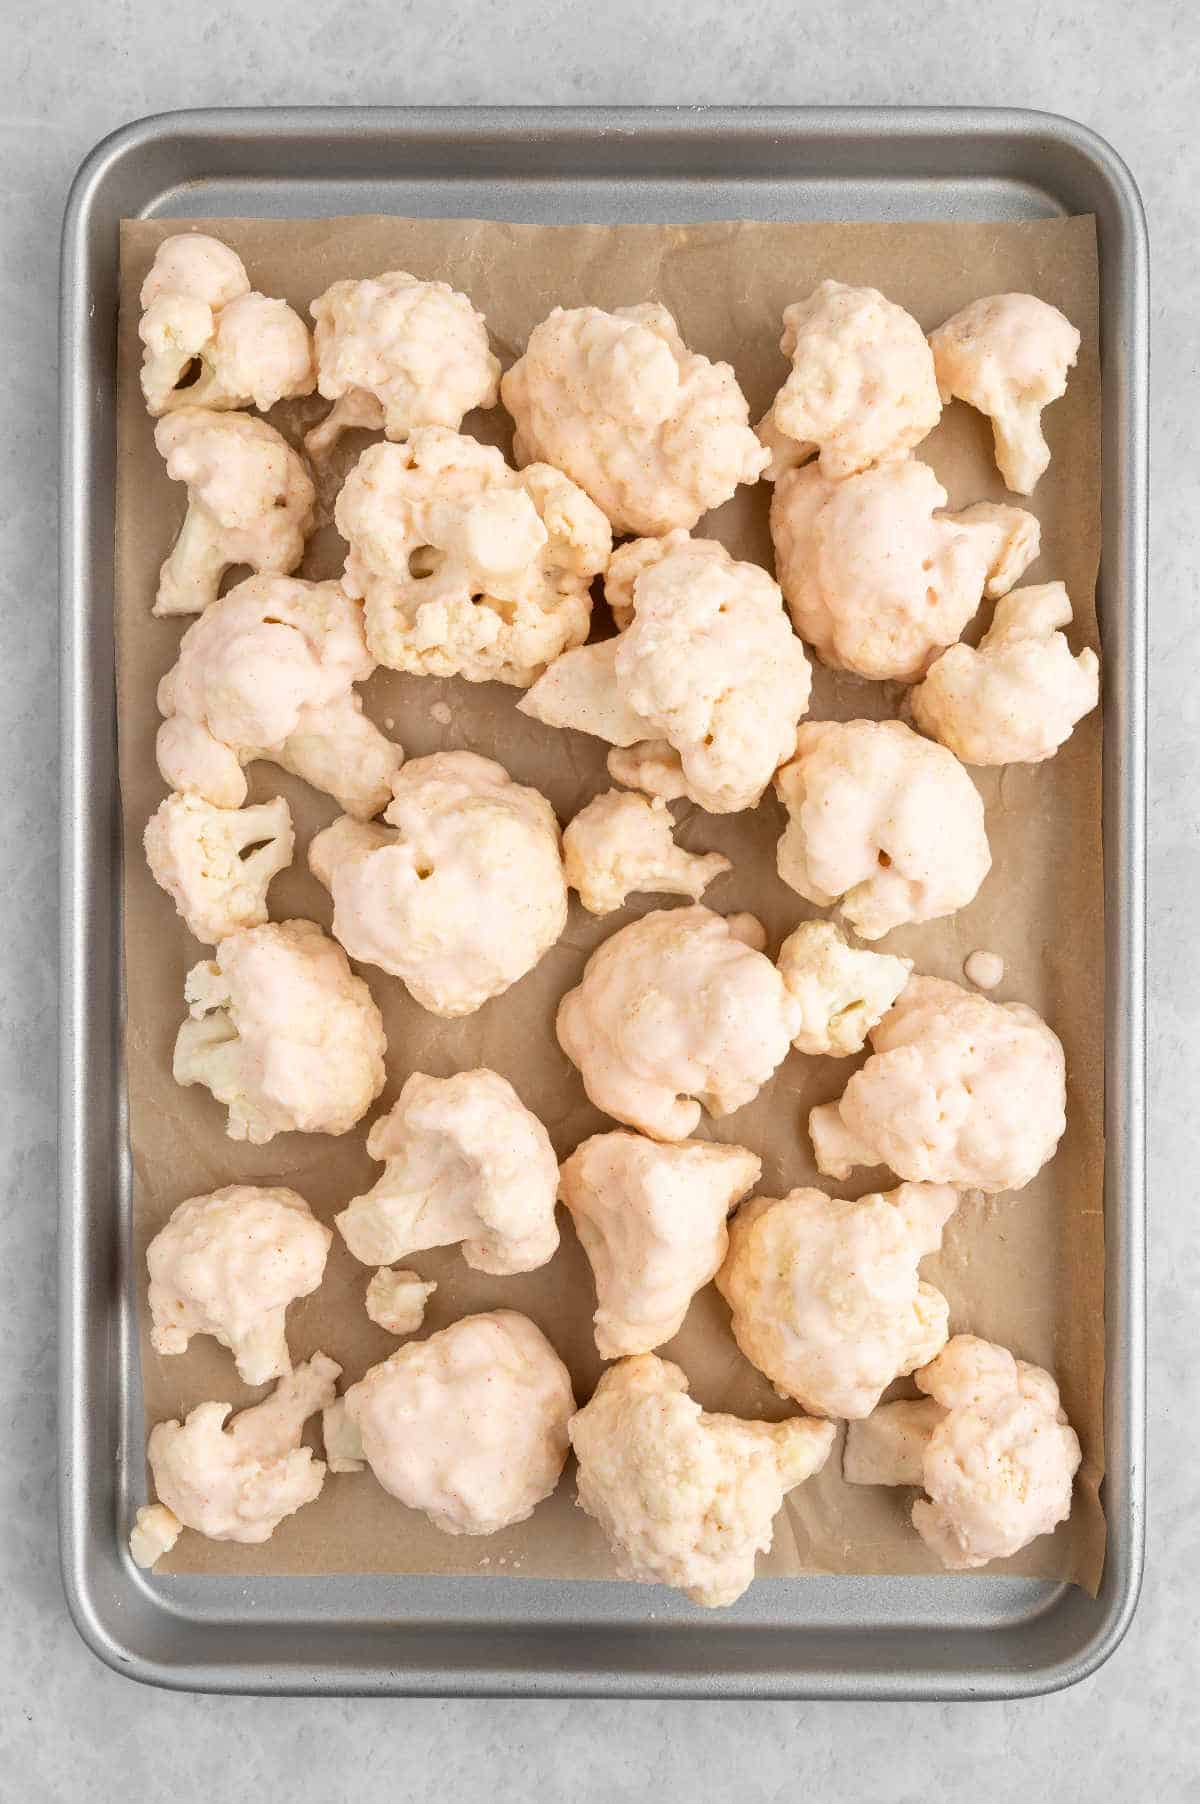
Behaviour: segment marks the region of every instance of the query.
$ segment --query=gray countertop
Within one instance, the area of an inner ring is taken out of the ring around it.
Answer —
[[[1200,1633],[1200,1472],[1193,1437],[1200,1396],[1196,1343],[1200,1279],[1195,1203],[1174,1190],[1198,1100],[1200,832],[1195,563],[1200,554],[1200,381],[1195,320],[1200,12],[1189,0],[1013,0],[995,9],[955,0],[826,0],[823,6],[766,0],[608,0],[592,7],[555,0],[374,0],[100,5],[44,0],[6,20],[0,255],[7,427],[0,454],[4,610],[0,620],[0,721],[11,764],[0,798],[6,926],[0,987],[4,1255],[0,1275],[0,1802],[273,1799],[402,1803],[446,1792],[461,1799],[702,1797],[921,1800],[1194,1798],[1200,1785],[1200,1720],[1194,1701]],[[1066,1694],[1019,1704],[935,1706],[303,1701],[187,1697],[143,1690],[101,1668],[78,1640],[61,1603],[54,1524],[55,888],[55,644],[56,296],[59,216],[73,168],[98,137],[135,116],[184,106],[275,103],[876,103],[1015,104],[1069,113],[1107,136],[1130,162],[1150,215],[1153,292],[1152,796],[1151,1491],[1149,1562],[1141,1607],[1126,1642],[1101,1673]]]

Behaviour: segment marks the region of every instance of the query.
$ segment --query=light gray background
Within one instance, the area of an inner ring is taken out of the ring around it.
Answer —
[[[1194,1799],[1200,1786],[1200,1717],[1195,1704],[1200,1594],[1197,1331],[1200,1279],[1194,1200],[1174,1180],[1195,1151],[1200,994],[1196,559],[1200,553],[1200,407],[1196,315],[1200,11],[1192,0],[961,0],[662,0],[506,0],[390,0],[96,1],[39,0],[5,12],[0,129],[0,370],[7,426],[0,439],[0,731],[8,762],[0,795],[4,927],[0,948],[0,1221],[0,1801],[289,1800],[289,1804],[455,1799],[677,1799],[923,1801]],[[1096,1677],[1066,1694],[1028,1703],[949,1706],[300,1701],[186,1697],[146,1691],[105,1671],[78,1642],[61,1601],[54,1530],[55,882],[55,549],[57,224],[72,171],[97,138],[137,115],[196,104],[449,103],[1008,103],[1069,113],[1107,135],[1131,164],[1149,210],[1153,278],[1152,835],[1153,933],[1151,1508],[1149,1564],[1141,1608],[1125,1645]]]

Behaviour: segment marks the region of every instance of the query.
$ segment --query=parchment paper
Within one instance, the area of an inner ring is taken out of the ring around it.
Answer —
[[[379,1175],[364,1151],[365,1125],[341,1139],[286,1134],[260,1149],[227,1140],[223,1112],[205,1090],[174,1085],[170,1060],[187,968],[203,956],[145,870],[141,831],[164,791],[154,763],[155,691],[188,623],[151,618],[157,571],[184,513],[184,490],[166,479],[138,389],[137,292],[159,240],[176,229],[210,230],[240,251],[255,286],[302,309],[333,280],[398,267],[463,288],[484,312],[506,366],[549,306],[665,301],[692,347],[734,364],[757,419],[786,371],[778,346],[781,309],[825,276],[879,286],[930,329],[972,297],[1004,289],[1030,290],[1061,307],[1083,332],[1068,395],[1045,416],[1054,459],[1031,504],[1042,520],[1042,556],[1025,581],[1065,580],[1075,605],[1074,645],[1096,642],[1099,447],[1096,242],[1091,218],[1007,224],[534,227],[464,221],[357,217],[337,220],[136,222],[123,225],[117,545],[120,762],[124,817],[128,1018],[126,1043],[136,1245],[144,1306],[144,1246],[181,1199],[236,1180],[290,1184],[326,1219]],[[954,1330],[973,1330],[1053,1369],[1086,1454],[1069,1525],[990,1570],[1099,1583],[1106,1535],[1101,1505],[1103,1349],[1102,1086],[1103,964],[1099,722],[1093,714],[1051,764],[979,773],[995,865],[976,902],[953,918],[889,937],[923,971],[961,980],[962,959],[976,947],[999,951],[1007,969],[998,997],[1034,1004],[1063,1038],[1069,1066],[1068,1132],[1051,1166],[1020,1195],[964,1202],[924,1273],[949,1296]],[[163,1569],[230,1574],[355,1571],[605,1577],[612,1567],[596,1526],[576,1508],[572,1470],[528,1523],[485,1540],[446,1537],[384,1494],[369,1474],[328,1477],[321,1499],[286,1521],[264,1547],[242,1547],[185,1533]],[[362,967],[387,1022],[389,1082],[373,1119],[415,1068],[440,1075],[481,1063],[504,1073],[548,1126],[560,1155],[605,1125],[553,1037],[553,1011],[597,943],[657,900],[639,897],[621,913],[595,921],[573,900],[566,936],[520,984],[464,1021],[441,1022],[415,1006],[397,980]],[[380,672],[364,688],[367,709],[413,756],[463,745],[499,759],[517,780],[541,787],[565,821],[607,783],[601,742],[544,728],[515,712],[515,690]],[[912,1492],[844,1486],[837,1449],[821,1475],[790,1495],[764,1573],[939,1571],[906,1520]],[[455,1249],[425,1254],[410,1262],[438,1283],[425,1324],[434,1331],[468,1312],[503,1305],[529,1312],[567,1360],[581,1401],[597,1380],[591,1275],[562,1211],[563,1247],[547,1269],[510,1280],[470,1272]],[[856,1063],[791,1056],[754,1103],[701,1132],[747,1144],[764,1157],[764,1192],[818,1182],[804,1122],[812,1104],[838,1095]],[[771,796],[754,812],[715,818],[685,806],[680,841],[692,850],[722,849],[736,865],[704,898],[718,911],[752,910],[767,923],[771,952],[810,908],[776,878],[774,854],[783,814]],[[322,1289],[288,1313],[294,1358],[324,1348],[353,1380],[397,1345],[363,1313],[367,1274],[335,1236]],[[734,1347],[724,1305],[710,1286],[665,1354],[682,1364],[704,1406],[775,1418],[789,1411]],[[146,1426],[213,1396],[249,1403],[227,1352],[200,1338],[182,1358],[156,1356],[142,1334]],[[297,862],[271,888],[272,917],[330,920],[329,898],[304,865],[308,838],[336,814],[333,802],[262,763],[249,772],[253,800],[286,794],[298,826]],[[1003,495],[984,418],[956,403],[918,453],[935,467],[955,506]],[[697,529],[771,568],[765,483],[706,518]],[[811,717],[887,716],[898,708],[898,689],[832,677],[818,668]],[[329,524],[312,541],[301,575],[337,575],[344,548]],[[276,409],[275,421],[294,439],[326,406],[316,398]],[[368,437],[351,433],[322,486],[327,512],[343,473]],[[507,417],[501,412],[469,418],[464,429],[507,445]],[[890,1186],[888,1173],[859,1173],[846,1194]]]

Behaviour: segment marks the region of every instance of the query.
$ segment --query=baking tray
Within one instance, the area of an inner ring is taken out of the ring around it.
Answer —
[[[85,1642],[110,1666],[135,1678],[184,1689],[286,1693],[949,1698],[1031,1695],[1067,1685],[1092,1672],[1116,1647],[1136,1606],[1144,1552],[1144,831],[1148,309],[1146,228],[1135,183],[1112,149],[1082,126],[1047,114],[977,109],[343,109],[202,110],[149,118],[107,137],[80,167],[65,212],[62,276],[62,975],[60,1353],[61,1554],[68,1605]],[[120,869],[112,620],[118,223],[123,216],[322,216],[355,212],[562,221],[1021,219],[1091,211],[1099,228],[1103,381],[1103,545],[1098,603],[1104,648],[1104,826],[1107,918],[1106,1101],[1106,1568],[1097,1600],[1068,1585],[1016,1579],[806,1578],[759,1583],[731,1612],[712,1618],[670,1593],[619,1583],[376,1577],[217,1579],[139,1574],[125,1546],[144,1476],[121,1050]]]

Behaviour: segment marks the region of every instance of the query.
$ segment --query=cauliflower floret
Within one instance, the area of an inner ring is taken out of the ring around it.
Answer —
[[[193,1335],[212,1335],[233,1353],[239,1376],[247,1385],[260,1385],[292,1369],[284,1327],[288,1304],[318,1289],[333,1234],[314,1218],[305,1200],[292,1189],[234,1185],[181,1202],[147,1248],[152,1344],[160,1355],[183,1354]]]
[[[201,612],[217,599],[221,578],[232,565],[246,565],[255,572],[287,574],[296,568],[303,556],[306,537],[314,524],[315,490],[302,460],[274,428],[254,416],[187,406],[174,411],[155,426],[155,442],[171,479],[187,484],[188,508],[175,545],[163,564],[153,612],[157,617]]]
[[[759,1157],[739,1145],[698,1142],[664,1145],[621,1130],[596,1135],[582,1143],[560,1169],[559,1190],[594,1272],[598,1306],[594,1316],[596,1345],[604,1360],[647,1351],[671,1339],[680,1329],[692,1299],[716,1275],[728,1246],[726,1220],[732,1207],[756,1184],[762,1170]]]
[[[815,1107],[809,1121],[819,1171],[844,1180],[855,1166],[888,1165],[901,1179],[979,1189],[988,1194],[1025,1187],[1052,1156],[1065,1128],[1065,1059],[1060,1041],[1033,1009],[1019,1003],[1000,1004],[949,981],[919,976],[911,978],[894,1007],[870,1033],[874,1055],[851,1077],[840,1101]]]
[[[562,997],[556,1023],[560,1045],[580,1070],[589,1099],[606,1113],[660,1140],[683,1140],[695,1131],[704,1106],[712,1115],[726,1115],[750,1102],[784,1058],[799,1021],[799,1008],[760,946],[761,926],[750,917],[723,918],[700,905],[653,912],[614,933],[589,959],[579,986]]]
[[[367,1287],[365,1307],[367,1315],[376,1325],[397,1336],[407,1336],[417,1333],[422,1326],[428,1299],[437,1289],[437,1282],[422,1280],[416,1271],[383,1267],[375,1272]]]
[[[305,440],[313,454],[325,453],[345,427],[383,428],[389,440],[400,441],[415,429],[435,425],[457,430],[464,416],[473,409],[495,407],[499,397],[500,366],[489,347],[486,323],[467,297],[441,281],[422,281],[403,271],[388,271],[373,279],[337,281],[311,304],[319,394],[337,403],[321,424]]]
[[[140,1568],[149,1569],[155,1566],[159,1558],[171,1551],[181,1534],[183,1526],[170,1510],[160,1505],[141,1506],[137,1511],[129,1543],[131,1557]]]
[[[315,385],[311,340],[305,324],[287,303],[251,291],[241,258],[219,241],[201,234],[181,234],[162,241],[141,291],[142,316],[138,331],[144,347],[141,383],[149,412],[155,417],[182,406],[226,410],[254,406],[265,412],[283,398],[310,394]],[[198,364],[197,380],[186,380]]]
[[[279,797],[267,803],[235,809],[217,808],[197,795],[173,793],[166,797],[145,827],[144,844],[147,862],[156,882],[170,895],[191,933],[200,941],[213,945],[242,928],[264,924],[268,920],[267,892],[273,877],[291,864],[294,842],[291,812],[285,799]]]
[[[562,470],[591,496],[619,533],[655,535],[694,526],[702,514],[730,499],[739,484],[756,482],[768,458],[750,427],[747,404],[730,365],[712,362],[685,347],[673,317],[661,304],[644,303],[607,312],[591,307],[554,311],[531,333],[525,353],[502,378],[501,398],[516,423],[515,454],[518,464],[541,460]]]
[[[180,1523],[212,1539],[255,1544],[267,1541],[282,1520],[319,1496],[327,1467],[300,1443],[306,1419],[333,1402],[340,1366],[320,1352],[281,1379],[268,1399],[237,1414],[227,1428],[223,1427],[232,1407],[229,1402],[205,1401],[191,1410],[182,1425],[177,1419],[156,1424],[147,1441],[147,1455],[159,1499]]]
[[[996,463],[1010,491],[1031,494],[1051,458],[1041,427],[1041,410],[1066,392],[1068,370],[1075,365],[1081,334],[1058,309],[1031,295],[1008,293],[981,298],[962,309],[934,331],[929,340],[943,401],[957,396],[992,419]]]
[[[558,1167],[547,1131],[504,1078],[484,1068],[441,1079],[417,1072],[408,1077],[391,1111],[372,1125],[367,1142],[368,1154],[387,1168],[372,1190],[352,1200],[334,1220],[353,1256],[366,1264],[384,1265],[424,1250],[461,1242],[465,1263],[480,1271],[504,1275],[536,1269],[551,1260],[560,1241],[555,1218]]]
[[[679,1367],[648,1352],[622,1361],[604,1373],[590,1402],[571,1419],[569,1433],[578,1461],[578,1505],[598,1521],[612,1549],[620,1576],[641,1583],[661,1583],[683,1590],[692,1601],[710,1608],[733,1603],[753,1581],[756,1552],[770,1549],[774,1521],[786,1493],[822,1469],[836,1436],[833,1423],[796,1417],[775,1424],[704,1412],[687,1394],[689,1383]]]
[[[969,764],[1037,763],[1051,757],[1069,737],[1076,723],[1099,704],[1099,664],[1095,652],[1086,647],[1074,658],[1062,629],[1072,621],[1072,607],[1066,587],[1059,582],[1015,590],[997,604],[991,626],[977,649],[963,644],[953,645],[934,662],[924,681],[911,692],[912,714],[918,726]]]
[[[792,1040],[797,1050],[810,1055],[848,1056],[862,1050],[868,1032],[894,1004],[912,972],[912,960],[851,947],[841,929],[829,921],[809,921],[798,926],[782,945],[776,964],[787,988],[801,1006],[801,1023]]]
[[[945,748],[930,744],[900,721],[805,722],[798,730],[795,757],[778,772],[775,788],[790,817],[777,851],[779,876],[808,901],[825,908],[839,902],[843,914],[862,938],[873,942],[897,926],[951,915],[973,899],[991,866],[982,799],[965,769]]]
[[[377,444],[364,451],[336,499],[336,522],[350,548],[342,581],[349,594],[364,597],[367,645],[382,664],[414,674],[502,681],[525,688],[565,649],[584,643],[591,616],[590,580],[605,570],[611,553],[611,531],[604,515],[573,482],[545,464],[533,464],[519,473],[510,468],[499,451],[439,426],[415,430],[405,445]]]
[[[1040,527],[1036,517],[1018,508],[980,503],[956,513],[939,513],[948,496],[930,467],[914,459],[903,459],[836,482],[814,464],[778,481],[769,512],[778,578],[797,631],[827,666],[875,679],[917,680],[942,648],[956,642],[984,597],[1004,594],[1039,553]]]
[[[527,1317],[506,1309],[461,1319],[423,1342],[409,1342],[344,1393],[347,1413],[359,1430],[366,1459],[382,1487],[410,1508],[422,1510],[442,1533],[485,1536],[524,1520],[556,1487],[568,1453],[568,1424],[575,1408],[569,1373],[547,1339]]]
[[[848,477],[873,464],[903,457],[937,425],[941,410],[933,358],[918,322],[876,290],[825,280],[804,300],[785,308],[781,350],[793,367],[758,432],[774,456],[767,474],[772,479],[800,458],[819,452],[823,475],[832,480]]]
[[[920,1259],[940,1247],[943,1227],[958,1203],[957,1193],[947,1186],[903,1185],[896,1190],[851,1201],[831,1197],[815,1189],[795,1189],[782,1198],[757,1197],[740,1209],[731,1226],[729,1255],[717,1276],[717,1287],[731,1307],[733,1334],[744,1355],[774,1383],[777,1390],[813,1414],[856,1419],[869,1414],[891,1382],[929,1360],[947,1341],[949,1308],[943,1294],[917,1276]]]
[[[385,818],[393,829],[341,819],[311,841],[310,867],[334,897],[333,933],[351,955],[399,977],[422,1008],[446,1018],[472,1013],[529,972],[561,935],[568,913],[557,820],[548,801],[537,790],[514,783],[499,764],[467,751],[453,751],[414,760],[397,774]]]
[[[364,641],[361,609],[336,582],[312,583],[277,575],[248,578],[214,603],[184,632],[177,662],[159,683],[158,706],[165,718],[156,740],[159,769],[168,786],[226,808],[239,808],[248,793],[242,766],[265,757],[334,797],[345,811],[365,821],[381,809],[391,793],[391,781],[404,755],[367,717],[353,688],[376,668]]]
[[[386,1043],[381,1015],[365,983],[352,973],[344,952],[312,921],[296,920],[240,930],[217,946],[214,961],[197,964],[188,974],[184,993],[190,1016],[180,1027],[174,1051],[174,1078],[180,1085],[204,1084],[229,1111],[227,1133],[232,1140],[263,1144],[282,1131],[345,1133],[359,1120],[383,1087]]]
[[[578,891],[583,906],[594,914],[607,914],[621,908],[629,894],[636,892],[681,894],[696,902],[714,879],[732,868],[730,861],[719,853],[693,855],[674,844],[672,818],[664,801],[610,789],[587,804],[563,832],[563,854],[567,883]]]

